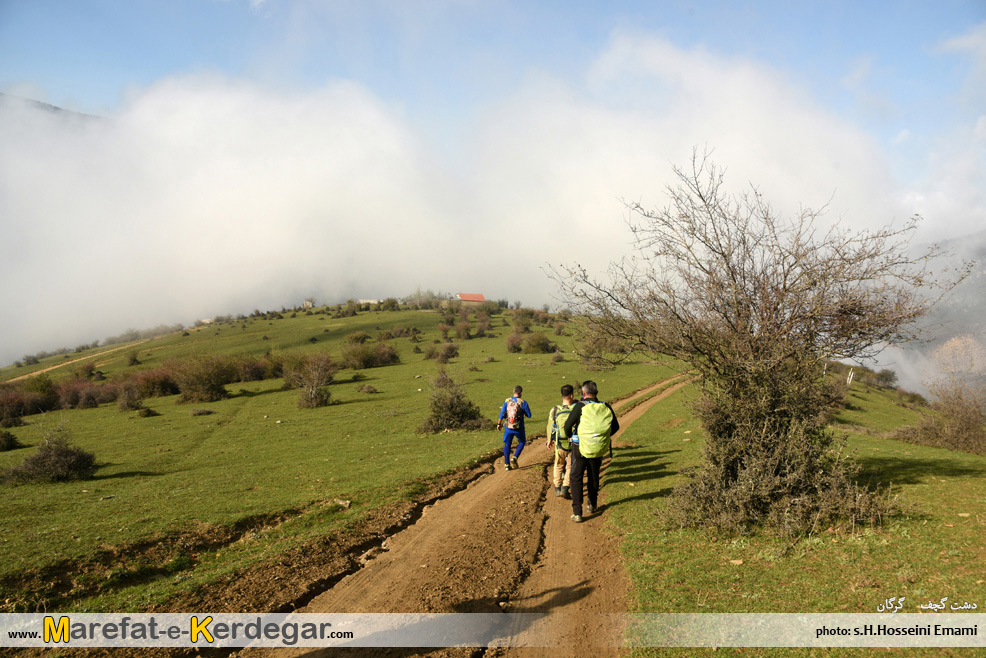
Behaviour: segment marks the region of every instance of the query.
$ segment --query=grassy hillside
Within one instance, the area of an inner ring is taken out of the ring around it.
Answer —
[[[497,452],[502,446],[498,432],[420,434],[415,430],[428,414],[429,383],[439,368],[403,338],[389,341],[400,353],[401,364],[362,370],[341,370],[330,387],[335,404],[317,409],[298,409],[296,390],[283,390],[280,378],[229,385],[230,398],[207,404],[177,404],[177,396],[145,400],[160,416],[144,418],[111,404],[28,417],[28,425],[11,430],[29,447],[0,454],[0,468],[19,462],[36,448],[45,427],[64,426],[76,444],[95,453],[101,465],[93,481],[7,488],[0,504],[0,598],[6,610],[139,610],[180,598],[199,587],[255,565],[279,559],[317,539],[347,532],[377,511],[398,506],[448,474]],[[986,603],[986,457],[900,443],[888,438],[897,426],[916,423],[919,415],[891,391],[855,383],[833,426],[847,435],[865,481],[890,484],[904,511],[880,528],[824,527],[797,541],[768,534],[726,539],[698,530],[669,528],[661,514],[683,469],[700,461],[703,435],[687,404],[698,392],[689,386],[654,407],[625,431],[614,461],[605,472],[606,518],[621,539],[637,612],[872,612],[890,596],[906,597],[909,613],[929,599]],[[322,350],[339,356],[349,333],[363,330],[373,338],[396,325],[420,328],[422,349],[441,339],[437,312],[369,312],[342,320],[319,315],[250,320],[203,327],[87,355],[109,379],[194,354],[272,354]],[[455,341],[461,353],[446,367],[464,382],[467,394],[492,419],[514,384],[522,384],[535,416],[528,429],[537,433],[562,384],[592,378],[599,382],[603,399],[618,398],[669,375],[675,368],[635,362],[604,373],[587,373],[571,358],[555,363],[549,355],[508,354],[504,340],[512,329],[495,316],[492,337]],[[37,364],[55,379],[72,376],[71,357]],[[568,354],[571,339],[535,326]],[[647,650],[638,653],[689,655],[700,652]],[[136,348],[141,365],[128,367],[129,354]],[[378,393],[359,392],[363,385],[372,385]],[[192,415],[202,407],[212,414]]]
[[[0,508],[5,523],[0,532],[0,576],[8,609],[32,610],[43,601],[59,601],[61,609],[138,609],[181,591],[338,529],[377,509],[410,497],[427,482],[496,451],[501,444],[499,432],[420,434],[415,431],[428,414],[430,386],[439,366],[414,351],[415,344],[404,338],[388,341],[400,352],[401,364],[357,371],[341,370],[330,388],[334,405],[316,409],[298,409],[298,391],[282,389],[283,379],[232,384],[229,399],[205,404],[176,404],[176,396],[144,400],[159,416],[146,418],[118,409],[115,403],[26,417],[28,425],[11,429],[26,448],[0,454],[0,469],[18,463],[35,449],[45,428],[64,426],[75,444],[96,454],[100,467],[93,481],[7,487]],[[418,327],[424,349],[440,337],[437,312],[368,312],[338,320],[319,315],[250,320],[173,334],[94,356],[96,367],[111,379],[128,371],[155,367],[173,358],[201,354],[252,354],[322,350],[338,356],[348,334],[362,330],[374,337],[396,325]],[[550,354],[509,354],[504,339],[513,330],[499,316],[493,319],[493,337],[456,341],[461,354],[445,367],[464,382],[467,394],[493,419],[514,385],[520,383],[535,414],[529,431],[538,432],[562,384],[594,376],[608,399],[625,395],[672,372],[672,368],[632,363],[617,370],[589,375],[572,359],[553,364]],[[260,528],[288,519],[261,543],[240,542],[217,553],[203,549],[242,528]],[[54,585],[59,573],[81,570],[71,593]],[[71,376],[72,364],[48,372],[54,379]],[[551,333],[549,337],[567,352],[570,338]],[[140,366],[127,366],[128,353],[139,349]],[[375,387],[377,394],[358,392],[365,384]],[[192,415],[193,409],[208,409],[211,415]]]
[[[900,443],[886,437],[895,426],[917,422],[917,411],[900,406],[894,392],[855,384],[834,426],[837,430],[849,428],[848,445],[861,466],[861,480],[891,484],[904,513],[887,520],[883,528],[822,527],[809,537],[795,541],[766,533],[752,537],[724,538],[703,531],[669,528],[661,515],[683,468],[700,462],[703,432],[686,407],[695,390],[684,389],[633,424],[622,437],[626,445],[605,476],[610,520],[620,535],[638,612],[873,612],[890,597],[906,597],[904,612],[917,613],[921,604],[947,596],[952,601],[986,602],[986,457]],[[713,650],[639,649],[634,655],[713,655]],[[743,655],[809,655],[808,649],[742,649]],[[918,655],[968,655],[969,649],[907,650]],[[824,655],[857,655],[869,650],[827,649]]]

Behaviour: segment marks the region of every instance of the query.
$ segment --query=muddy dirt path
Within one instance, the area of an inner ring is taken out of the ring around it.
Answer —
[[[535,646],[546,642],[531,636],[529,648],[517,649],[313,649],[244,650],[240,656],[306,656],[501,656],[518,655],[617,656],[622,629],[610,626],[606,613],[626,612],[628,585],[617,538],[605,530],[605,488],[601,491],[600,510],[580,524],[571,522],[571,501],[554,495],[549,476],[554,453],[546,447],[544,438],[533,438],[522,453],[520,470],[504,471],[501,459],[493,472],[472,482],[463,490],[426,508],[420,520],[361,557],[366,565],[314,599],[298,612],[327,613],[416,612],[561,612],[551,631],[554,649]],[[650,408],[689,382],[681,374],[641,390],[628,399],[612,404],[617,411],[665,386],[666,390],[637,406],[619,420],[624,429]],[[518,636],[522,644],[527,641],[523,633]],[[606,459],[602,479],[605,486]]]

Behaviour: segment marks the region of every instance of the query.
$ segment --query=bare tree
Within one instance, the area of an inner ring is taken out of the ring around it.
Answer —
[[[290,370],[287,376],[288,383],[299,389],[299,396],[298,407],[303,408],[312,408],[324,406],[329,403],[331,395],[325,387],[333,381],[334,374],[338,371],[339,366],[335,364],[329,354],[322,352],[313,352],[302,357]]]
[[[611,266],[609,282],[599,282],[578,266],[554,271],[554,278],[565,285],[567,302],[586,319],[581,343],[595,361],[611,358],[617,344],[625,355],[639,350],[679,358],[702,375],[704,397],[696,407],[708,436],[702,468],[676,492],[683,521],[741,529],[766,522],[799,531],[833,514],[861,515],[878,509],[851,481],[848,464],[834,454],[832,435],[825,430],[821,416],[834,397],[822,374],[824,359],[871,357],[890,344],[917,338],[913,322],[964,275],[932,278],[929,267],[938,252],[934,249],[919,257],[912,256],[908,242],[918,220],[873,231],[849,231],[836,226],[826,231],[818,225],[820,211],[804,208],[793,218],[779,217],[756,189],[736,197],[723,192],[723,171],[696,154],[689,170],[675,168],[679,185],[668,188],[671,204],[656,212],[628,203],[637,254]]]

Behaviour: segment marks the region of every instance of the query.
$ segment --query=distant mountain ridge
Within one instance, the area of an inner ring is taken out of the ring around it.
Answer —
[[[19,106],[34,109],[38,109],[67,117],[78,117],[86,120],[105,121],[106,117],[77,112],[32,99],[0,92],[0,108],[4,107]]]

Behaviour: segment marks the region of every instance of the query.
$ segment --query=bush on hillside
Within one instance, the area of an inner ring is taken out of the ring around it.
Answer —
[[[198,402],[209,402],[224,399],[229,395],[225,386],[238,380],[235,366],[228,358],[221,356],[206,356],[181,361],[174,365],[174,375],[180,392],[179,403]]]
[[[461,384],[448,375],[444,370],[440,370],[437,377],[432,384],[432,392],[430,404],[430,415],[418,429],[419,432],[435,433],[447,430],[462,429],[475,430],[492,428],[494,424],[488,419],[483,418],[479,407],[466,396]]]
[[[77,378],[84,379],[92,379],[96,370],[96,366],[94,362],[88,362],[77,366],[73,371],[73,373]]]
[[[18,427],[23,425],[24,423],[20,416],[12,416],[0,415],[0,428],[5,428]]]
[[[60,382],[56,387],[60,408],[65,409],[75,408],[80,409],[97,407],[101,402],[111,401],[113,391],[104,386],[96,384],[87,379],[77,378]],[[109,399],[105,398],[109,394]]]
[[[133,379],[128,379],[119,384],[117,388],[117,401],[118,409],[122,411],[129,411],[138,410],[143,407],[143,397],[141,394],[139,384]]]
[[[160,397],[178,394],[180,390],[176,374],[176,362],[170,362],[157,368],[130,373],[120,380],[120,386],[131,382],[141,398],[154,397]]]
[[[393,346],[387,343],[377,343],[373,344],[352,344],[343,348],[341,357],[343,367],[355,369],[361,369],[382,366],[401,362],[399,354]]]
[[[7,470],[5,480],[11,484],[60,482],[91,479],[96,469],[95,456],[91,453],[70,445],[63,429],[59,427],[53,430],[41,429],[44,439],[36,452],[28,456],[22,463]]]
[[[443,364],[447,364],[451,358],[459,357],[459,348],[454,344],[448,342],[443,344],[433,345],[429,346],[425,352],[425,359],[434,359]]]
[[[242,382],[259,381],[267,378],[268,362],[263,359],[257,359],[245,356],[240,359],[238,366],[238,380]]]
[[[0,426],[11,427],[21,424],[20,418],[57,409],[59,405],[59,398],[54,385],[47,376],[42,374],[14,384],[0,384]]]
[[[345,338],[346,343],[351,344],[362,344],[367,342],[370,338],[369,334],[363,331],[359,331],[348,334]]]
[[[526,354],[541,354],[554,352],[555,347],[544,333],[536,332],[524,336],[522,344],[522,352]]]
[[[23,447],[23,446],[14,434],[3,429],[0,433],[0,452],[8,451]]]
[[[892,388],[896,387],[898,381],[898,377],[896,372],[890,369],[882,369],[875,374],[875,381],[876,385],[883,388]]]
[[[933,383],[929,388],[937,399],[930,405],[933,412],[925,415],[921,423],[915,427],[903,427],[895,432],[894,438],[912,443],[968,452],[974,454],[986,454],[986,391],[954,377]]]
[[[333,381],[334,375],[340,367],[334,362],[329,354],[322,352],[314,352],[306,355],[291,365],[285,376],[286,382],[299,390],[299,397],[298,404],[299,408],[315,408],[328,405],[331,397],[330,391],[326,387]]]
[[[514,333],[507,337],[506,342],[506,348],[509,353],[517,353],[521,352],[522,346],[523,338],[520,334]]]

